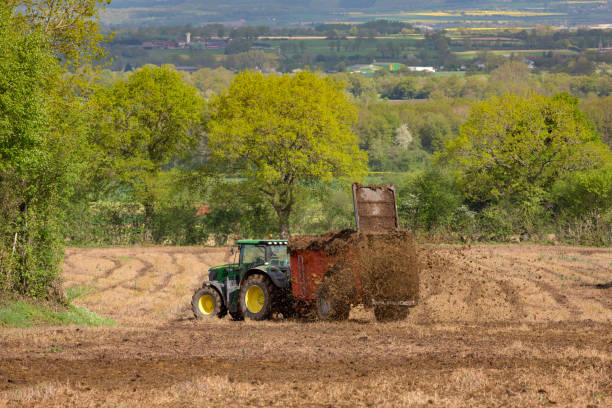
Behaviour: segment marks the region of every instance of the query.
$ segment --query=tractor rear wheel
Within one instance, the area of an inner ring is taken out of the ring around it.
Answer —
[[[343,296],[342,291],[332,285],[330,279],[324,279],[320,287],[317,295],[316,304],[317,314],[319,319],[328,321],[335,320],[339,321],[348,319],[350,311],[350,303],[346,296]]]
[[[386,322],[404,320],[408,316],[409,312],[408,307],[391,305],[386,306],[375,306],[374,311],[375,317],[377,321],[382,322]]]
[[[269,278],[261,274],[255,274],[248,277],[241,288],[240,295],[240,304],[244,316],[254,320],[265,320],[271,315],[273,302],[274,287]]]
[[[220,295],[215,289],[209,286],[205,286],[195,292],[192,298],[192,309],[194,314],[197,319],[210,318],[216,316],[220,318],[224,317],[227,313],[227,309],[223,303]]]

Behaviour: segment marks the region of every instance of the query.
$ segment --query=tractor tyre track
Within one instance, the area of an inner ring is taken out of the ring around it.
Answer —
[[[178,270],[175,272],[167,272],[163,278],[162,282],[152,288],[153,292],[157,292],[162,290],[168,286],[173,278],[184,273],[186,269],[185,266],[178,263],[177,258],[175,254],[171,253],[169,255],[171,259],[171,266],[175,267]]]
[[[129,283],[134,283],[135,280],[139,278],[147,275],[147,271],[153,270],[153,264],[138,257],[133,258],[144,265],[136,270],[136,276],[126,279],[120,281],[116,283],[106,287],[96,290],[95,293],[101,293],[118,288],[122,288],[132,290],[141,291],[132,286],[133,287],[125,286]],[[114,268],[113,272],[117,270],[119,268]]]
[[[526,305],[521,299],[518,294],[519,290],[520,290],[518,286],[512,284],[507,280],[501,280],[496,282],[500,289],[508,300],[512,308],[512,312],[515,320],[518,321],[522,320],[526,314],[525,309]]]

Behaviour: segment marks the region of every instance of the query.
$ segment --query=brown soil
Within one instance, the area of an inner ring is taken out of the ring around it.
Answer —
[[[371,312],[359,308],[352,310],[349,322],[335,323],[278,320],[266,322],[236,322],[229,320],[193,321],[189,307],[190,295],[206,276],[207,267],[232,260],[229,249],[171,248],[70,249],[66,257],[65,286],[89,286],[90,292],[75,302],[118,321],[119,327],[103,328],[61,327],[26,329],[0,329],[0,407],[67,406],[309,406],[544,406],[611,407],[612,401],[612,249],[519,246],[429,247],[418,249],[422,261],[419,304],[403,322],[376,323]]]

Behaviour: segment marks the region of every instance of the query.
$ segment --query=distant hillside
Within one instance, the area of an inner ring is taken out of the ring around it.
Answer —
[[[208,7],[215,8],[224,6],[231,7],[239,6],[255,9],[264,6],[272,6],[280,9],[290,7],[310,9],[316,11],[324,11],[338,9],[346,9],[355,10],[372,8],[377,9],[429,9],[441,7],[468,8],[486,8],[509,4],[507,0],[474,1],[470,0],[430,0],[424,6],[423,1],[413,0],[313,0],[307,1],[297,0],[173,0],[114,0],[111,7],[119,8],[132,7],[148,7],[190,5],[196,7]],[[529,4],[533,7],[544,7],[551,1],[531,1],[523,4]]]
[[[424,23],[437,26],[482,24],[505,25],[517,25],[530,22],[572,26],[610,23],[612,19],[611,7],[608,0],[575,1],[523,1],[492,0],[486,1],[458,0],[431,0],[427,2],[411,0],[195,0],[114,0],[102,19],[105,25],[178,25],[191,24],[198,25],[215,22],[238,25],[245,24],[264,24],[272,26],[312,25],[325,22],[357,23],[382,18]]]
[[[274,12],[290,9],[302,9],[317,12],[326,12],[336,10],[359,10],[363,11],[382,10],[403,10],[407,11],[416,10],[449,9],[455,9],[459,8],[472,9],[476,8],[485,9],[503,6],[508,7],[510,2],[503,0],[475,1],[471,0],[431,0],[427,2],[416,0],[312,0],[308,1],[298,0],[174,0],[113,0],[111,8],[128,8],[141,7],[152,8],[174,6],[180,6],[180,8],[208,9],[215,10],[220,9],[239,8],[245,12],[260,10],[264,8]],[[530,2],[515,1],[511,3],[521,3],[532,8],[542,8],[552,3],[548,1],[534,1]]]

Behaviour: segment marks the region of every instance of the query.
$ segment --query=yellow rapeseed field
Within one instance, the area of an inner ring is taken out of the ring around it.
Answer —
[[[449,31],[488,31],[503,30],[518,31],[522,30],[535,29],[535,27],[460,27],[456,28],[447,28],[444,30]]]

